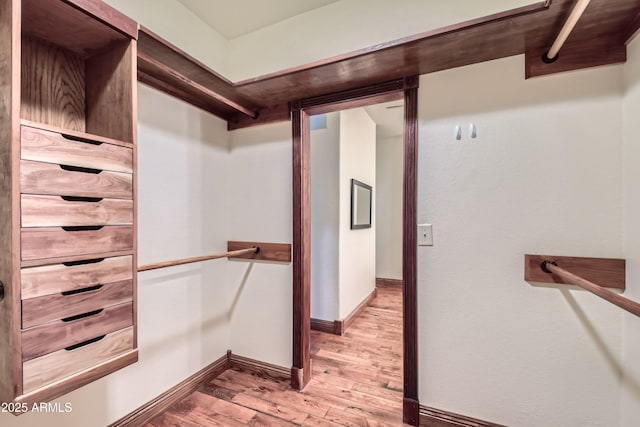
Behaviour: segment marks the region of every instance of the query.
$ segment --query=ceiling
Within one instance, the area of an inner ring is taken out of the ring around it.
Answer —
[[[338,1],[339,0],[263,0],[259,1],[251,0],[177,0],[181,3],[228,40],[236,38],[243,35],[303,13],[313,10]],[[243,19],[238,19],[239,15]]]
[[[376,134],[378,138],[385,138],[395,136],[402,135],[404,130],[404,105],[403,101],[394,101],[391,102],[376,104],[364,107],[367,113],[376,124]]]

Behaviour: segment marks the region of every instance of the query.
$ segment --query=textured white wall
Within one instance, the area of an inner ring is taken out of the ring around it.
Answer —
[[[523,253],[603,257],[622,257],[622,144],[622,66],[606,67],[524,81],[522,55],[421,77],[419,113],[419,200],[418,221],[433,223],[435,246],[418,248],[420,399],[421,404],[513,426],[619,426],[622,311],[588,293],[559,286],[536,286],[523,281]],[[453,139],[454,125],[465,127],[472,122],[478,126],[478,139]]]
[[[340,180],[339,184],[340,204],[340,226],[339,249],[340,256],[339,281],[339,319],[344,319],[375,289],[375,253],[376,235],[375,231],[376,175],[375,169],[376,161],[376,125],[363,108],[340,112]],[[372,202],[372,228],[350,230],[351,216],[351,181],[352,177],[373,187]]]
[[[338,112],[327,114],[327,128],[311,131],[311,299],[311,318],[333,321],[339,319],[339,300],[338,296],[339,270],[339,208],[340,204],[339,193],[340,135],[340,116]]]
[[[640,302],[640,225],[637,220],[640,216],[640,131],[638,127],[640,112],[640,39],[636,38],[628,47],[628,63],[624,66],[625,88],[623,119],[624,132],[623,137],[623,165],[624,207],[623,211],[624,225],[624,245],[627,273],[627,289],[624,296]],[[636,427],[640,421],[640,339],[640,318],[624,313],[624,336],[622,414],[622,420],[621,425],[625,427]]]
[[[291,124],[286,122],[278,124],[240,130],[230,133],[231,151],[228,161],[229,173],[226,183],[230,204],[229,208],[230,222],[226,225],[230,240],[292,243],[292,193]],[[292,264],[256,263],[252,265],[242,261],[231,261],[229,265],[229,277],[232,303],[230,347],[236,354],[287,367],[292,365]]]
[[[398,136],[378,139],[376,145],[376,180],[377,186],[376,219],[376,277],[402,280],[402,255],[403,191],[403,136]]]

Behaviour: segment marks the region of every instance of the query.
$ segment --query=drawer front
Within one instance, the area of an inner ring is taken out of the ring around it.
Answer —
[[[69,350],[63,349],[23,363],[23,387],[24,393],[28,393],[36,389],[102,363],[133,349],[134,330],[132,326],[107,335],[98,341],[88,343],[83,346]]]
[[[22,356],[23,362],[50,353],[77,345],[91,339],[131,326],[133,322],[133,303],[125,303],[105,308],[91,312],[38,326],[22,331]]]
[[[133,256],[122,256],[120,257],[93,259],[70,263],[28,268],[21,269],[21,298],[25,300],[65,292],[75,291],[94,286],[133,279]]]
[[[110,171],[132,173],[133,169],[133,155],[132,149],[111,144],[87,140],[80,141],[76,138],[53,132],[26,126],[21,126],[21,159],[89,168],[95,168]]]
[[[23,228],[21,232],[22,260],[34,260],[117,251],[124,251],[133,249],[133,226],[105,226],[98,229],[79,229],[67,230],[61,227],[41,228]]]
[[[122,199],[133,199],[132,174],[97,170],[79,169],[62,165],[22,160],[20,168],[20,193],[61,196],[90,197]]]
[[[73,198],[66,197],[33,195],[23,194],[21,198],[21,227],[81,226],[102,225],[120,225],[133,223],[133,201],[118,199],[91,199],[77,200]]]
[[[78,290],[22,300],[22,328],[26,329],[61,319],[67,318],[94,311],[104,308],[132,301],[133,297],[132,279],[104,285],[97,285]]]

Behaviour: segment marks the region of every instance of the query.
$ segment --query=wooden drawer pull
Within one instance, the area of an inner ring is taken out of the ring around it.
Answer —
[[[105,198],[97,197],[93,197],[71,196],[60,196],[64,201],[73,202],[89,202],[96,203],[101,201]]]
[[[88,340],[65,348],[66,351],[72,351],[79,348],[95,343],[100,341],[106,337],[106,335],[103,335],[98,337],[94,338]]]
[[[59,134],[64,138],[69,140],[86,143],[98,146],[103,144],[103,142],[101,142],[84,138],[67,134],[63,133]]]
[[[69,232],[82,231],[96,231],[101,229],[105,226],[62,226],[64,227],[60,227],[65,231]]]
[[[63,263],[64,266],[69,267],[81,265],[92,264],[96,264],[101,262],[105,260],[105,258],[94,258],[96,259],[91,259],[75,261],[67,262]]]
[[[75,166],[63,165],[59,165],[60,168],[66,171],[74,172],[78,172],[94,174],[100,174],[103,170],[90,168]]]
[[[93,291],[97,291],[104,287],[100,284],[98,285],[92,286],[85,288],[74,290],[61,292],[61,295],[66,296],[70,296],[79,294],[84,293],[92,292]]]
[[[66,323],[71,322],[82,319],[98,315],[99,314],[105,310],[103,309],[99,309],[90,312],[77,315],[61,319],[61,321]]]

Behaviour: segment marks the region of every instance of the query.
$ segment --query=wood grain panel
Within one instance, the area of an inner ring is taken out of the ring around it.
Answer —
[[[122,199],[133,199],[133,180],[131,174],[105,171],[97,173],[71,170],[64,170],[60,165],[22,160],[20,164],[20,187],[22,193],[61,196],[92,197]]]
[[[21,233],[22,251],[22,260],[30,260],[63,257],[81,254],[88,256],[105,252],[124,250],[129,250],[133,248],[133,226],[105,226],[98,230],[88,230],[66,231],[59,227],[45,228],[22,229]]]
[[[133,308],[131,302],[104,308],[99,312],[86,317],[74,320],[67,319],[66,321],[60,320],[27,329],[22,332],[22,354],[23,362],[55,351],[64,349],[130,326],[132,325]]]
[[[88,287],[133,279],[133,256],[122,256],[112,258],[89,260],[84,263],[72,263],[72,265],[58,264],[27,268],[22,269],[21,276],[22,296],[23,300],[64,292],[74,291]]]
[[[562,278],[554,274],[545,273],[541,268],[542,261],[554,261],[562,268],[589,281],[604,287],[619,289],[624,290],[626,286],[625,283],[626,272],[625,267],[626,263],[624,259],[574,257],[547,255],[533,255],[525,254],[525,280],[532,282],[567,284]]]
[[[73,136],[27,126],[21,126],[21,159],[26,160],[97,169],[116,172],[133,173],[133,163],[132,149],[102,142],[87,134],[80,136]]]
[[[15,0],[0,0],[0,255],[0,278],[5,288],[5,297],[0,302],[0,350],[0,388],[0,402],[10,402],[16,394],[21,392],[20,333],[19,306],[20,302],[19,281],[19,212],[14,208],[19,200],[19,147],[20,87],[19,83],[20,75],[20,11],[19,2]]]
[[[477,419],[451,412],[424,406],[420,406],[420,426],[433,427],[506,427],[503,425]]]
[[[136,31],[136,23],[105,3],[85,0],[22,0],[23,17],[22,21],[23,33],[65,48],[82,57],[88,57],[104,49],[114,42],[131,39]],[[83,12],[82,8],[87,8],[91,14],[103,21],[109,22],[111,25],[106,25],[88,14]],[[112,26],[117,27],[120,31],[113,29]],[[74,3],[73,7],[68,3]]]
[[[133,200],[105,199],[97,201],[69,201],[57,196],[21,195],[21,219],[22,227],[80,226],[105,225],[124,225],[133,223]]]
[[[246,259],[260,261],[282,262],[287,263],[291,262],[291,245],[283,243],[254,242],[228,241],[227,248],[228,251],[233,251],[255,247],[259,247],[259,251],[256,253],[252,253],[236,256],[229,259]]]
[[[39,40],[23,36],[22,49],[22,117],[28,120],[45,123],[64,128],[80,131],[85,131],[85,65],[82,59],[63,49]]]
[[[85,288],[84,292],[71,294],[63,293],[28,299],[22,301],[22,328],[26,329],[56,320],[94,311],[106,307],[132,301],[133,297],[132,279],[113,283]]]
[[[110,334],[100,341],[69,351],[63,349],[23,363],[23,381],[25,393],[29,393],[41,387],[90,368],[94,366],[132,350],[133,338],[133,326]],[[100,378],[94,374],[92,378]]]
[[[128,142],[134,142],[134,136],[137,131],[137,125],[134,121],[134,103],[136,56],[135,41],[128,41],[110,45],[109,49],[102,53],[92,56],[86,63],[86,128],[88,132]]]
[[[342,335],[342,327],[341,323],[337,321],[333,321],[318,319],[310,318],[310,327],[312,331],[317,331],[331,334]]]

